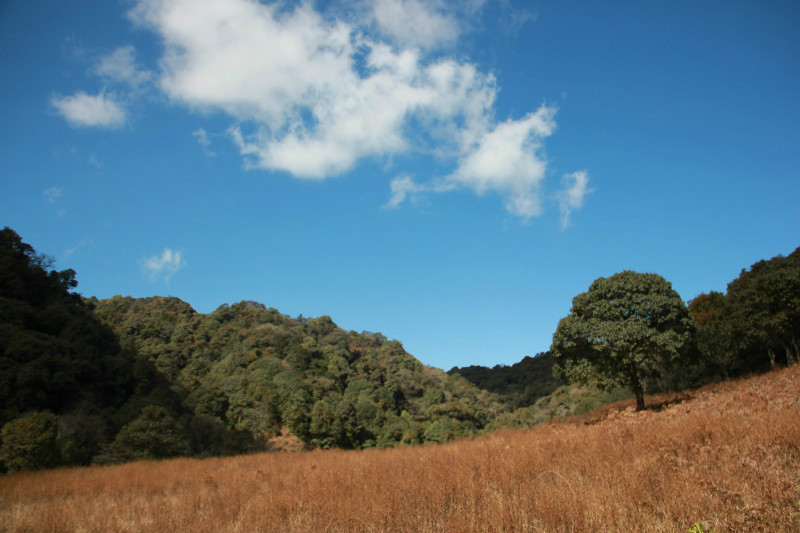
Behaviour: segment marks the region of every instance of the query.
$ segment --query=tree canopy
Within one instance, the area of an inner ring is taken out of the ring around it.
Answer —
[[[620,383],[627,385],[636,398],[637,410],[644,409],[644,380],[656,378],[663,374],[673,361],[679,358],[688,346],[691,338],[692,321],[685,304],[669,282],[657,274],[624,271],[610,277],[595,279],[588,291],[576,296],[569,315],[561,320],[554,335],[551,350],[556,360],[555,374],[573,381],[593,383],[603,386]]]
[[[726,293],[713,292],[700,294],[691,301],[689,307],[697,325],[699,349],[707,356],[718,371],[725,376],[772,368],[779,364],[791,364],[800,360],[800,247],[787,257],[779,256],[756,262],[748,269],[743,269],[738,277],[728,284]]]

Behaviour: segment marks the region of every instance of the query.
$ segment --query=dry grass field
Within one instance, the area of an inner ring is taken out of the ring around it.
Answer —
[[[504,431],[448,444],[366,451],[324,451],[267,454],[208,460],[188,459],[18,474],[0,478],[0,528],[4,531],[57,532],[162,532],[171,531],[236,532],[471,532],[475,531],[590,532],[609,531],[683,532],[699,521],[705,531],[738,533],[743,531],[800,532],[800,365],[763,376],[711,386],[675,398],[647,399],[665,404],[660,409],[637,413],[625,403],[607,407],[588,415],[523,431]]]

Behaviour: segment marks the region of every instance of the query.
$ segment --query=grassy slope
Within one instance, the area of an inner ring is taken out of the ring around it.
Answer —
[[[788,532],[800,529],[800,365],[761,376],[707,387],[672,398],[649,399],[651,404],[662,403],[661,409],[635,413],[630,402],[607,406],[586,415],[522,431],[504,430],[447,444],[364,451],[319,451],[291,454],[267,454],[203,460],[186,459],[8,475],[0,480],[0,530],[9,531],[448,531],[621,531],[682,532],[698,521],[718,532],[761,531]]]

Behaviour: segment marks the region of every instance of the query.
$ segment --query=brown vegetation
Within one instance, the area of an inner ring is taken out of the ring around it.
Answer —
[[[160,531],[316,531],[545,531],[549,532],[618,531],[679,532],[698,522],[717,532],[762,531],[800,531],[800,365],[763,376],[711,386],[670,401],[663,398],[660,411],[635,412],[631,402],[568,421],[523,431],[505,430],[448,444],[361,451],[322,451],[264,454],[222,459],[186,459],[8,475],[0,480],[0,529],[7,531],[83,531],[87,532]]]

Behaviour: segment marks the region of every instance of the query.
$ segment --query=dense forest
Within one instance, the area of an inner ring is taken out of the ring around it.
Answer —
[[[38,253],[9,227],[0,232],[0,459],[4,472],[57,466],[119,463],[141,458],[224,455],[293,448],[366,448],[445,441],[506,426],[527,426],[590,408],[626,395],[624,387],[595,384],[570,385],[554,376],[554,358],[548,351],[510,366],[454,368],[448,372],[425,366],[405,351],[401,343],[379,333],[344,331],[327,316],[314,318],[290,317],[260,303],[247,301],[221,306],[209,315],[196,312],[189,304],[172,297],[133,298],[118,296],[104,300],[79,296],[75,271],[53,271],[53,260]],[[790,255],[757,262],[729,284],[727,292],[700,294],[685,306],[691,319],[691,340],[681,350],[679,364],[664,368],[660,379],[643,383],[648,391],[689,387],[797,361],[800,332],[800,248]]]
[[[553,393],[561,386],[566,385],[566,381],[553,377],[553,367],[555,362],[549,351],[532,356],[526,356],[519,362],[509,366],[505,365],[497,365],[491,368],[483,366],[473,365],[465,367],[455,367],[447,372],[451,375],[460,375],[478,387],[496,394],[505,406],[512,409],[534,405],[536,401]]]

